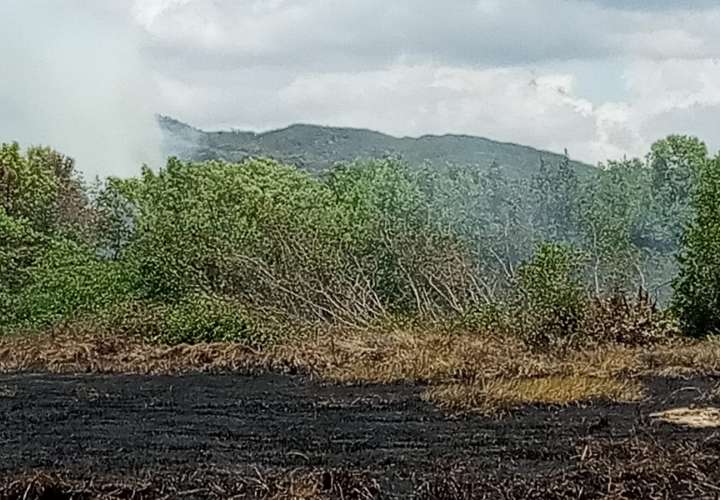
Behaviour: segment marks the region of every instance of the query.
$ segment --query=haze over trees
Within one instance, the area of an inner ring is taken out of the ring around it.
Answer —
[[[514,332],[541,345],[592,331],[594,304],[615,297],[648,296],[672,307],[686,333],[700,335],[717,330],[718,278],[720,160],[711,157],[704,144],[692,137],[672,136],[655,143],[646,158],[610,161],[593,170],[562,156],[538,155],[536,167],[528,171],[493,161],[486,166],[405,162],[393,157],[341,163],[312,173],[268,159],[243,159],[237,163],[170,160],[157,172],[144,167],[140,176],[124,179],[110,178],[89,186],[80,179],[72,160],[48,148],[21,149],[17,144],[3,144],[0,152],[0,324],[5,332],[43,328],[66,321],[90,321],[98,329],[142,335],[169,343],[232,339],[261,345],[303,325],[326,323],[362,328],[389,321],[451,322],[466,328]]]

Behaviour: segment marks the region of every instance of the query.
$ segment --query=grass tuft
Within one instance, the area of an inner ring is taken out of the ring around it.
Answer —
[[[471,411],[490,412],[500,409],[510,409],[525,405],[543,404],[550,405],[568,405],[574,403],[595,400],[606,400],[620,402],[636,401],[644,397],[644,387],[636,380],[620,380],[609,378],[600,378],[576,375],[533,378],[503,379],[479,382],[472,384],[451,384],[428,388],[424,397],[444,408],[456,411]]]

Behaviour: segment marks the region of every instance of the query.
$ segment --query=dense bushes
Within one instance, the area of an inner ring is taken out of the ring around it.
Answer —
[[[675,292],[673,299],[673,307],[677,313],[682,327],[688,333],[695,336],[720,333],[720,156],[714,160],[706,162],[697,174],[699,182],[693,196],[694,217],[685,234],[683,241],[683,248],[679,256],[680,270],[674,284]]]
[[[546,345],[556,342],[566,340],[581,333],[580,329],[583,324],[582,318],[587,308],[587,296],[580,277],[581,262],[579,254],[570,248],[555,244],[545,244],[540,247],[532,260],[521,266],[519,270],[516,290],[519,296],[515,306],[518,312],[517,318],[521,323],[524,336],[534,345]]]
[[[132,281],[125,266],[121,263],[97,259],[92,249],[69,240],[59,240],[50,242],[27,270],[29,277],[24,287],[16,294],[12,316],[15,323],[26,325],[46,325],[56,321],[90,313],[98,313],[110,306],[131,297],[132,291]]]
[[[6,199],[0,210],[0,327],[41,326],[64,320],[90,319],[114,331],[141,334],[163,343],[238,340],[258,345],[276,339],[283,325],[333,323],[355,328],[390,320],[438,321],[520,335],[538,347],[567,344],[589,334],[625,339],[602,323],[622,309],[614,300],[663,278],[652,273],[668,261],[677,231],[659,217],[661,200],[670,199],[678,211],[691,191],[694,176],[668,174],[668,169],[688,166],[677,157],[684,149],[702,155],[695,143],[675,138],[659,146],[647,166],[638,161],[608,164],[589,180],[578,179],[567,162],[543,166],[536,178],[508,181],[498,165],[484,172],[469,167],[411,168],[391,159],[339,166],[321,179],[269,160],[249,160],[237,165],[218,162],[191,165],[172,158],[160,172],[146,169],[135,179],[110,179],[93,190],[83,187],[69,160],[48,149],[31,149],[23,155],[17,146],[2,146],[0,188]],[[684,301],[694,304],[690,277],[700,272],[691,266],[712,243],[702,231],[714,217],[712,196],[705,194],[706,207],[698,200],[697,228],[688,232],[688,249],[678,286],[683,322],[691,324]],[[635,331],[647,332],[644,321],[655,321],[655,311],[626,307]]]

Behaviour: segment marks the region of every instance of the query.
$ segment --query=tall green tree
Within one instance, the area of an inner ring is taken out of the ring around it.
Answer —
[[[672,305],[677,314],[683,329],[688,335],[697,336],[720,333],[720,155],[712,160],[707,160],[697,172],[697,183],[691,197],[694,216],[682,237],[682,248],[678,258],[679,262],[679,273],[673,284],[674,292]]]
[[[691,196],[700,171],[708,160],[708,151],[706,145],[696,137],[672,135],[654,143],[648,156],[648,162],[652,177],[651,182],[654,205],[652,212],[653,219],[652,243],[657,249],[674,251],[678,248],[685,225],[689,223],[692,216]]]
[[[635,244],[635,236],[644,232],[645,215],[650,204],[647,170],[639,160],[626,160],[621,162],[610,162],[601,166],[597,176],[583,186],[578,201],[580,244],[589,256],[589,278],[595,293],[599,296],[617,290],[623,290],[636,285],[645,286],[645,274],[643,270],[643,250]]]
[[[567,154],[556,164],[546,162],[542,158],[538,173],[533,178],[532,185],[536,205],[535,210],[536,227],[544,234],[544,239],[561,242],[573,239],[576,233],[577,213],[577,204],[580,182]]]

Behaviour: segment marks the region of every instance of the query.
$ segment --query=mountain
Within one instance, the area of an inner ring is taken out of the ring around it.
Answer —
[[[298,124],[281,129],[262,133],[243,131],[204,131],[166,116],[158,118],[162,130],[165,153],[186,160],[201,161],[214,159],[236,162],[248,157],[268,157],[313,172],[322,172],[337,163],[363,159],[396,156],[411,164],[424,164],[476,165],[484,170],[494,162],[498,163],[509,177],[527,177],[536,172],[542,159],[548,162],[557,162],[563,157],[558,154],[516,144],[499,142],[484,138],[464,135],[428,135],[417,138],[404,137],[398,138],[371,130]],[[572,161],[579,174],[589,174],[594,168],[584,163]]]

